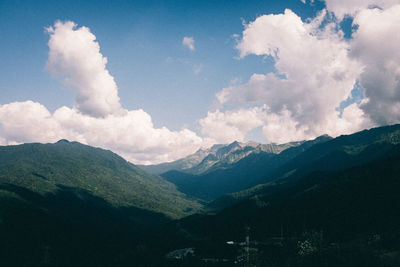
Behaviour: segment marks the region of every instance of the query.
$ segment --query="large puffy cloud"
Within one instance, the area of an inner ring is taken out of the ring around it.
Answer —
[[[89,28],[85,27],[77,28],[76,24],[70,21],[63,23],[58,20],[53,27],[49,27],[47,30],[50,35],[49,46],[49,56],[47,64],[48,69],[53,73],[64,78],[66,84],[77,89],[76,99],[76,108],[82,113],[97,117],[104,117],[110,114],[121,114],[124,112],[121,107],[116,83],[106,68],[107,60],[100,52],[100,47],[96,39],[95,35],[90,32]]]
[[[251,54],[262,56],[271,56],[275,62],[276,73],[260,74],[253,74],[247,83],[225,88],[215,96],[221,104],[231,103],[241,108],[253,105],[265,105],[264,114],[260,116],[263,122],[263,133],[270,141],[284,142],[296,139],[306,139],[325,133],[335,136],[344,133],[350,133],[370,126],[400,123],[400,54],[397,49],[400,45],[400,0],[354,0],[348,1],[326,0],[327,9],[322,11],[318,16],[304,22],[292,11],[286,10],[284,14],[261,16],[246,26],[242,37],[237,46],[241,58]],[[364,90],[365,99],[345,107],[344,103],[349,103],[350,92],[357,80]],[[350,39],[345,39],[340,28],[340,23],[345,16],[352,17],[354,30]]]
[[[360,78],[360,83],[365,89],[365,94],[367,101],[361,107],[371,118],[374,122],[380,125],[398,123],[400,120],[400,54],[399,50],[400,44],[400,4],[386,9],[377,9],[379,8],[361,10],[354,18],[354,24],[358,25],[358,29],[355,33],[351,45],[351,55],[358,60],[364,65],[364,70]]]
[[[399,0],[345,0],[347,1],[339,0],[325,0],[327,8],[329,11],[333,12],[338,19],[341,20],[346,16],[355,16],[359,12],[366,9],[371,8],[377,7],[383,9],[389,8],[394,5],[399,4],[400,2]]]
[[[229,102],[241,107],[252,105],[265,105],[264,113],[261,117],[263,122],[263,132],[267,139],[274,142],[285,142],[297,139],[311,138],[326,133],[334,136],[343,133],[347,133],[361,129],[370,125],[368,120],[358,106],[347,107],[346,109],[357,109],[357,117],[340,115],[338,108],[341,102],[346,100],[351,94],[352,89],[363,69],[362,65],[349,55],[350,44],[344,40],[342,31],[338,31],[335,23],[325,23],[329,16],[324,10],[315,19],[304,22],[293,12],[287,9],[283,14],[261,16],[246,26],[242,37],[237,46],[241,58],[251,54],[274,57],[276,73],[260,74],[253,74],[247,83],[228,87],[224,89],[215,96],[222,105]]]
[[[328,133],[333,136],[344,134],[349,134],[369,126],[370,122],[365,118],[365,114],[356,102],[345,108],[341,115],[339,110],[331,114],[325,118],[325,123],[319,125],[311,131],[308,124],[301,124],[293,118],[292,114],[286,107],[277,113],[271,112],[269,107],[266,105],[249,108],[242,108],[238,110],[230,110],[223,112],[219,110],[212,112],[208,112],[207,116],[199,121],[202,128],[202,133],[209,136],[213,142],[224,143],[228,143],[235,140],[244,141],[248,132],[260,127],[262,128],[262,133],[271,141],[278,143],[284,143],[296,140],[305,140],[314,138],[324,133]]]
[[[222,112],[218,110],[214,112],[208,112],[207,116],[199,121],[202,128],[202,133],[208,136],[214,140],[218,143],[229,143],[235,141],[244,141],[247,132],[252,130],[263,125],[263,122],[261,117],[262,113],[262,108],[256,107],[248,110],[246,109],[241,109],[236,111],[230,112]]]
[[[117,115],[110,115],[104,118],[85,115],[76,110],[64,106],[58,109],[52,114],[48,111],[46,107],[37,102],[28,101],[24,102],[14,102],[0,106],[0,134],[4,145],[28,142],[54,142],[63,138],[78,141],[85,144],[93,145],[113,150],[133,162],[144,163],[170,161],[184,156],[193,152],[202,145],[202,139],[190,130],[184,129],[178,132],[171,131],[166,128],[154,128],[150,115],[142,110],[127,111],[123,116]]]
[[[56,75],[63,77],[65,83],[77,89],[76,102],[73,108],[61,107],[52,113],[42,104],[30,101],[9,103],[0,106],[0,143],[4,145],[15,144],[27,142],[54,142],[63,138],[80,142],[91,145],[113,150],[127,159],[136,163],[156,163],[174,160],[192,153],[204,144],[203,139],[190,130],[172,131],[165,127],[155,128],[151,120],[151,116],[142,110],[125,110],[120,105],[117,86],[113,78],[106,68],[107,59],[101,55],[99,44],[95,41],[95,37],[86,26],[78,28],[73,22],[57,22],[54,27],[47,29],[50,35],[49,46],[50,50],[47,66]]]
[[[2,144],[4,145],[21,143],[26,142],[48,142],[55,141],[60,137],[65,136],[62,127],[52,118],[52,114],[48,111],[46,107],[38,103],[30,101],[24,102],[16,102],[0,105],[0,135],[3,139]]]

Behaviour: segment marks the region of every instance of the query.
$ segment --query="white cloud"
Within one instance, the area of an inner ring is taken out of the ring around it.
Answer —
[[[307,0],[299,0],[304,4],[306,4]],[[314,0],[309,0],[309,4],[310,2],[311,4],[314,3]]]
[[[194,51],[195,49],[194,43],[195,41],[193,37],[188,37],[184,36],[182,41],[182,45],[187,47],[188,48],[190,49],[188,50]]]
[[[287,141],[311,138],[324,133],[334,136],[353,132],[376,125],[400,123],[400,54],[397,50],[400,46],[400,1],[383,0],[373,1],[356,0],[348,1],[327,0],[327,11],[323,10],[318,16],[304,22],[296,14],[289,10],[285,10],[284,14],[260,16],[254,21],[245,26],[242,36],[237,45],[241,59],[250,54],[262,56],[271,56],[275,62],[276,73],[253,74],[247,83],[228,86],[215,95],[221,105],[234,104],[242,111],[253,105],[265,105],[264,114],[257,117],[263,121],[263,132],[267,139],[278,143]],[[348,96],[357,80],[365,90],[365,99],[359,103],[354,103],[346,107],[341,115],[337,109]],[[355,29],[351,39],[344,39],[338,23],[346,16],[352,16]],[[238,130],[242,136],[248,131],[244,128]],[[230,110],[228,114],[234,114],[235,110]],[[337,19],[331,17],[332,11]]]
[[[170,161],[184,156],[193,152],[202,145],[202,139],[190,130],[184,129],[178,132],[171,131],[164,127],[160,128],[154,128],[150,115],[142,110],[127,111],[123,116],[115,115],[110,115],[104,118],[90,116],[65,106],[58,109],[52,114],[40,103],[28,101],[24,102],[15,102],[0,106],[0,135],[3,139],[3,144],[12,144],[28,142],[54,142],[63,138],[78,141],[82,143],[109,149],[123,156],[132,162],[141,163]]]
[[[50,35],[48,67],[52,72],[63,78],[65,83],[77,88],[76,102],[73,108],[63,106],[56,110],[52,115],[47,108],[39,103],[30,101],[9,103],[0,106],[0,143],[5,145],[29,142],[54,142],[63,138],[111,150],[136,163],[154,163],[174,160],[192,153],[203,145],[203,139],[190,130],[171,131],[165,127],[155,128],[151,120],[151,116],[142,110],[125,110],[120,105],[117,86],[113,78],[106,68],[107,59],[101,55],[99,44],[95,41],[95,37],[86,26],[78,28],[75,23],[70,22],[56,22],[55,26],[48,29]]]
[[[334,136],[348,131],[342,125],[348,125],[354,131],[369,125],[363,113],[356,113],[363,118],[344,117],[340,118],[337,109],[341,102],[347,99],[362,70],[362,65],[356,60],[349,56],[349,44],[343,38],[343,33],[336,30],[336,24],[330,23],[321,28],[321,24],[326,18],[326,12],[322,11],[316,18],[305,23],[295,13],[287,9],[284,14],[260,16],[254,21],[245,26],[242,37],[237,46],[241,58],[251,54],[274,57],[277,74],[272,73],[264,74],[253,74],[247,83],[239,85],[232,85],[224,89],[215,96],[221,104],[231,103],[241,108],[251,105],[266,105],[263,120],[263,133],[268,140],[275,142],[285,142],[294,140],[311,138],[326,133]],[[348,119],[353,119],[356,123],[347,123]]]
[[[100,52],[100,47],[96,39],[95,35],[90,32],[89,28],[85,27],[77,28],[76,24],[70,21],[64,23],[57,21],[54,26],[47,29],[50,36],[49,43],[49,56],[47,64],[47,68],[56,75],[62,77],[67,85],[77,88],[76,101],[76,108],[82,113],[97,117],[104,117],[110,114],[123,114],[118,93],[118,89],[113,77],[110,74],[106,68],[107,60]]]
[[[229,143],[236,140],[240,141],[244,141],[248,133],[254,129],[261,127],[264,135],[268,140],[279,144],[290,142],[296,140],[308,140],[328,132],[332,136],[337,136],[341,134],[349,134],[368,127],[372,124],[355,102],[344,109],[342,116],[339,117],[340,112],[336,111],[325,118],[327,120],[322,124],[317,125],[315,129],[310,129],[309,125],[301,124],[294,119],[293,115],[286,107],[279,112],[273,112],[265,105],[260,107],[244,108],[222,112],[218,110],[214,112],[208,112],[207,116],[199,121],[202,128],[202,133],[208,136],[215,143]]]
[[[291,10],[285,10],[284,14],[261,16],[246,26],[236,47],[241,59],[251,54],[274,58],[276,73],[254,73],[247,82],[235,81],[215,95],[220,109],[209,113],[199,121],[202,134],[209,137],[203,139],[190,130],[171,131],[164,127],[155,129],[150,116],[142,110],[125,110],[120,104],[117,85],[106,68],[107,59],[100,53],[100,48],[94,36],[86,26],[78,28],[73,22],[57,23],[50,31],[48,68],[56,75],[63,78],[65,84],[77,90],[75,107],[62,107],[51,113],[43,105],[30,101],[0,105],[0,144],[12,144],[26,142],[51,142],[64,138],[113,150],[134,162],[157,162],[173,160],[195,151],[198,147],[215,142],[224,143],[245,139],[248,132],[260,127],[268,140],[279,143],[312,138],[325,133],[335,136],[340,134],[351,133],[371,126],[400,122],[400,56],[399,51],[400,9],[399,0],[360,1],[356,0],[346,1],[326,0],[327,8],[316,17],[305,22]],[[354,103],[346,107],[342,113],[336,109],[351,95],[351,91],[357,80],[363,86],[366,98],[360,104]],[[351,39],[345,39],[342,32],[338,30],[339,22],[345,15],[354,17],[355,29]],[[195,50],[193,37],[184,37],[182,43],[191,50]],[[190,66],[196,74],[202,67]],[[237,108],[226,111],[227,106]],[[330,17],[333,11],[337,19]]]
[[[199,122],[202,128],[202,133],[208,136],[212,139],[217,143],[229,143],[235,141],[243,141],[247,132],[255,128],[259,127],[263,125],[263,123],[260,117],[262,114],[262,108],[255,107],[251,109],[240,109],[236,111],[220,112],[222,111],[217,110],[214,112],[208,112],[207,117],[203,118]]]
[[[397,123],[400,122],[400,55],[399,51],[400,43],[400,4],[386,9],[365,9],[357,13],[354,19],[354,24],[358,24],[358,29],[355,33],[351,45],[351,55],[358,60],[364,65],[364,70],[360,77],[360,83],[365,89],[365,95],[368,100],[361,107],[365,113],[369,115],[374,122],[380,125]]]
[[[349,16],[355,16],[359,12],[366,9],[371,8],[378,7],[382,9],[386,9],[396,4],[399,4],[400,2],[399,0],[345,0],[347,1],[339,0],[325,0],[327,9],[335,14],[339,21],[343,19],[346,15]]]
[[[30,101],[23,102],[16,102],[0,105],[0,136],[4,139],[3,144],[11,144],[27,142],[49,142],[56,141],[59,136],[63,136],[65,135],[62,128],[52,117],[52,115],[44,105]]]

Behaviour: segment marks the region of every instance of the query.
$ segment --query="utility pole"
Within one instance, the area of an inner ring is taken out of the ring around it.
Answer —
[[[257,246],[258,242],[256,241],[251,241],[250,243],[249,231],[250,233],[250,227],[247,226],[243,229],[245,229],[245,238],[244,242],[227,241],[226,243],[229,245],[234,245],[240,247],[240,250],[239,250],[241,254],[237,257],[237,261],[235,261],[235,264],[239,264],[243,267],[248,267],[255,266],[254,264],[252,265],[251,263],[250,252],[254,253],[258,252],[256,248],[251,248],[251,243],[253,246]],[[254,255],[252,255],[252,258],[254,258]]]
[[[250,227],[246,226],[246,239],[245,243],[246,242],[245,246],[246,258],[246,267],[250,267],[250,246],[249,233]]]

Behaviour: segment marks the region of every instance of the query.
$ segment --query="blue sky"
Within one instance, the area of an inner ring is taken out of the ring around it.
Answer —
[[[113,150],[134,163],[152,163],[173,160],[215,143],[228,143],[235,140],[283,143],[296,140],[310,139],[326,133],[334,136],[351,133],[366,128],[400,122],[400,62],[398,33],[400,29],[400,0],[358,0],[218,1],[14,1],[2,0],[0,6],[0,144],[7,145],[28,142],[53,142],[63,138]],[[193,39],[194,50],[183,43],[185,36],[188,41]]]
[[[316,11],[321,9],[322,4],[308,5],[296,1],[47,1],[0,1],[0,30],[3,41],[0,45],[0,76],[1,103],[5,103],[30,99],[42,103],[52,111],[63,105],[73,106],[73,91],[63,90],[63,85],[45,70],[48,52],[48,36],[43,28],[53,25],[56,20],[72,20],[80,26],[88,26],[95,35],[100,45],[102,54],[108,58],[107,68],[116,80],[123,106],[130,109],[142,108],[151,115],[156,127],[166,126],[171,129],[178,130],[185,124],[196,128],[195,121],[205,116],[212,105],[215,93],[229,85],[231,80],[237,78],[245,81],[255,72],[264,73],[274,69],[270,59],[254,56],[250,56],[242,60],[237,60],[238,52],[234,49],[236,42],[232,35],[241,33],[243,29],[242,20],[248,22],[263,14],[282,13],[285,8],[291,8],[305,19],[314,16]],[[191,51],[181,45],[183,36],[192,36],[195,41],[195,51]],[[197,68],[201,69],[197,76],[193,70]]]

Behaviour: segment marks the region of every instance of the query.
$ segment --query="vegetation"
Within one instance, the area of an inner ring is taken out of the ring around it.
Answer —
[[[170,221],[195,212],[201,207],[197,202],[188,199],[171,184],[160,177],[145,172],[113,153],[108,151],[62,140],[54,144],[28,144],[13,146],[0,147],[0,248],[0,266],[113,266],[130,265],[134,262],[155,262],[149,254],[146,243],[153,238],[151,232]]]
[[[398,266],[400,262],[400,162],[399,125],[388,127],[383,127],[346,136],[342,136],[327,142],[315,144],[278,169],[275,173],[278,178],[270,182],[227,196],[212,203],[212,207],[219,209],[216,213],[192,215],[179,221],[179,226],[192,236],[201,237],[198,241],[200,247],[212,242],[219,243],[222,248],[227,240],[244,240],[245,225],[251,227],[250,236],[258,241],[258,245],[254,245],[258,250],[254,261],[261,266]],[[221,249],[217,257],[227,257],[228,254]]]
[[[279,151],[260,151],[250,153],[238,161],[226,162],[199,175],[176,171],[177,176],[168,178],[189,196],[177,191],[175,186],[156,175],[149,174],[111,152],[73,142],[61,141],[55,144],[28,144],[17,146],[0,147],[0,266],[235,266],[239,266],[247,261],[256,266],[383,266],[392,267],[400,265],[400,124],[374,129],[332,139],[326,136],[287,147]],[[165,257],[171,251],[187,251],[193,247],[194,254],[178,259]],[[196,196],[212,201],[204,211],[200,204],[193,200]],[[226,148],[225,159],[234,158],[234,151]],[[245,242],[246,228],[249,227],[250,243]],[[217,199],[223,192],[232,192]]]
[[[69,142],[64,139],[54,144],[27,144],[16,146],[10,146],[0,147],[0,178],[1,184],[14,185],[42,195],[49,194],[55,194],[63,188],[69,188],[86,191],[94,196],[98,197],[117,207],[128,207],[132,206],[164,214],[172,218],[178,218],[188,214],[190,210],[197,210],[201,206],[193,201],[186,199],[184,195],[176,190],[175,186],[156,175],[149,174],[118,156],[110,151],[86,146],[76,142]]]

